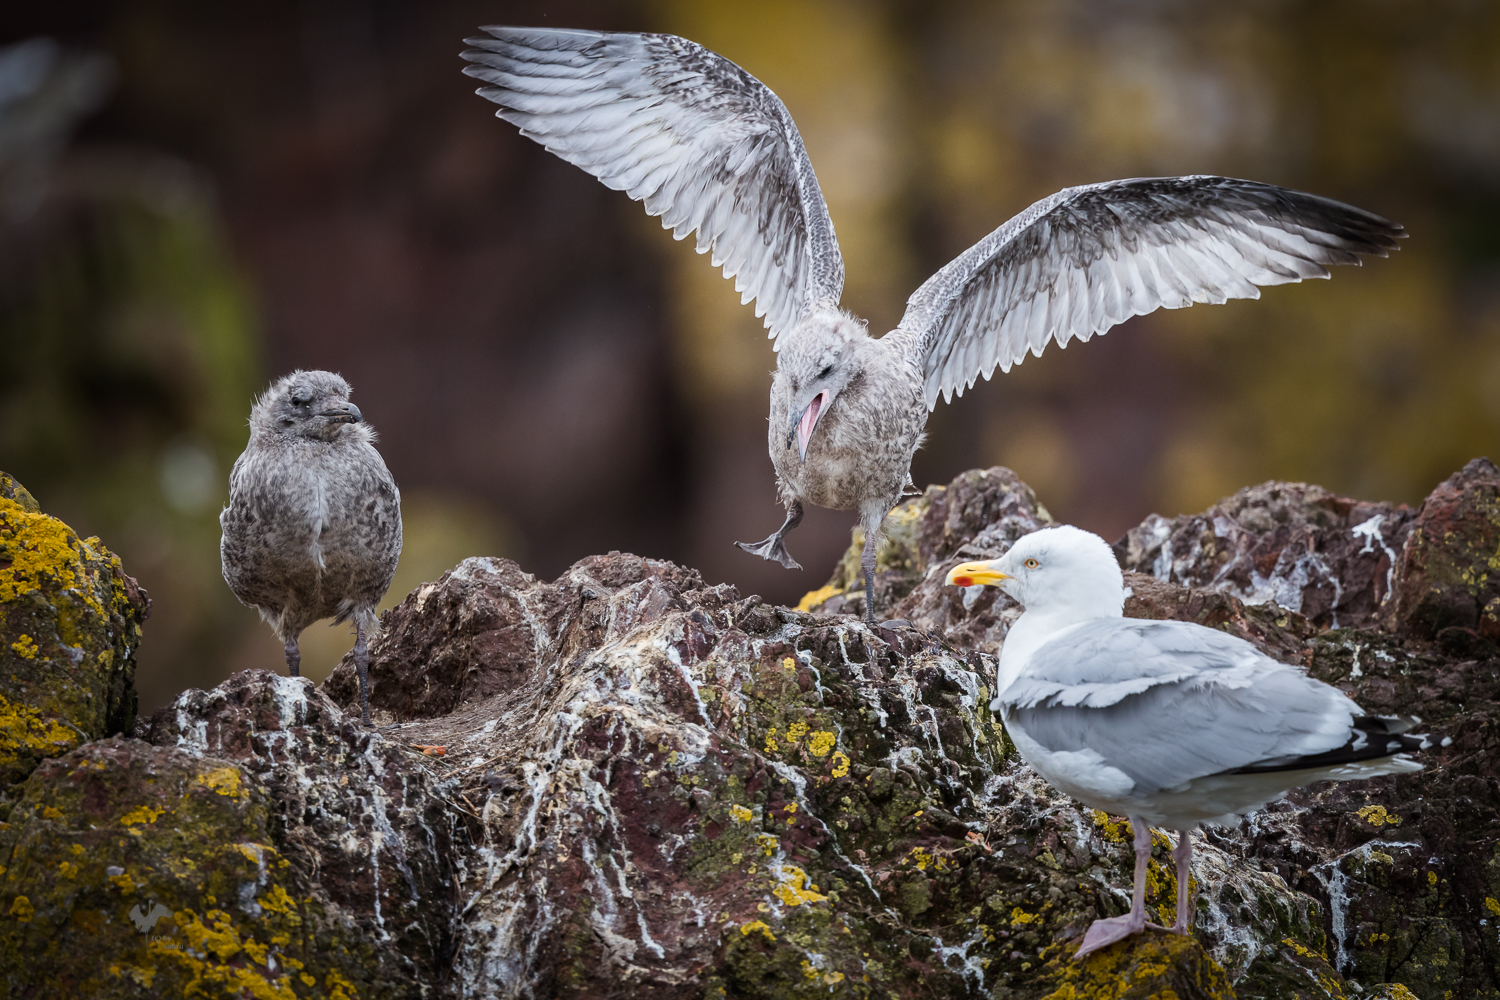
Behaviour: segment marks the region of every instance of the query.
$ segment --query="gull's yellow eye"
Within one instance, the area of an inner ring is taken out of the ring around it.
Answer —
[[[1025,560],[1024,565],[1027,569],[1035,569],[1039,566],[1039,562],[1034,558],[1029,558]]]

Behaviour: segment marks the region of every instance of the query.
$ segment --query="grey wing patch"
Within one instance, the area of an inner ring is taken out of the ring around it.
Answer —
[[[669,35],[486,26],[489,37],[468,38],[465,73],[488,84],[476,93],[502,106],[497,114],[553,153],[638,201],[679,239],[696,232],[698,252],[708,254],[763,319],[773,339],[790,329],[807,309],[820,302],[838,303],[845,273],[831,219],[798,130],[777,95],[734,63],[691,41]]]
[[[1029,207],[937,272],[911,296],[899,328],[908,333],[923,369],[928,409],[992,374],[997,366],[1005,372],[1029,353],[1039,356],[1050,339],[1065,347],[1071,339],[1087,340],[1134,315],[1201,302],[1221,303],[1231,298],[1259,298],[1258,287],[1329,276],[1326,265],[1360,263],[1358,254],[1386,255],[1405,234],[1400,226],[1357,208],[1317,196],[1257,182],[1213,176],[1121,180],[1067,189]]]
[[[1029,661],[1026,675],[1002,695],[1006,711],[1038,744],[1054,752],[1092,749],[1148,792],[1174,788],[1195,778],[1332,751],[1349,741],[1358,706],[1338,691],[1263,655],[1241,640],[1191,623],[1107,619],[1073,630],[1039,648]]]

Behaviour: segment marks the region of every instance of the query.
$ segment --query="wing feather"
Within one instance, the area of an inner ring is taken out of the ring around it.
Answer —
[[[1361,254],[1386,255],[1405,234],[1399,225],[1347,204],[1263,183],[1211,176],[1123,180],[1067,189],[1029,207],[937,272],[912,295],[900,325],[924,369],[927,406],[973,385],[977,378],[1021,362],[1028,351],[1039,356],[1049,341],[1087,340],[1134,315],[1199,303],[1259,297],[1259,287],[1328,276],[1327,265],[1359,264]]]
[[[1143,792],[1172,789],[1196,778],[1327,753],[1348,744],[1356,720],[1364,717],[1357,704],[1335,689],[1267,657],[1243,640],[1189,622],[1101,619],[1070,629],[1032,654],[1021,677],[1002,693],[1001,707],[1036,743],[1053,752],[1090,749],[1132,778]]]
[[[465,73],[487,84],[476,93],[501,106],[497,114],[559,157],[582,168],[610,188],[627,192],[679,239],[696,232],[698,253],[708,253],[776,338],[794,326],[801,314],[819,302],[838,303],[845,273],[831,219],[800,136],[786,108],[773,92],[732,62],[688,40],[668,35],[486,26],[488,37],[468,38]]]

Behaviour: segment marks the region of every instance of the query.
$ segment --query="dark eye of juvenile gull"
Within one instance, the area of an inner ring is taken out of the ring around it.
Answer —
[[[864,531],[865,618],[872,622],[876,543],[886,515],[904,494],[928,413],[938,403],[1046,348],[1093,337],[1136,315],[1194,304],[1260,296],[1259,287],[1328,276],[1327,265],[1359,263],[1359,254],[1385,255],[1404,234],[1399,225],[1350,205],[1268,184],[1218,176],[1135,178],[1069,188],[1036,202],[942,268],[912,294],[897,329],[876,340],[839,305],[845,270],[831,218],[798,130],[780,98],[743,68],[689,40],[671,35],[485,26],[486,35],[468,39],[465,73],[485,83],[476,93],[500,106],[497,114],[556,155],[635,199],[680,239],[690,235],[763,319],[782,361],[835,349],[864,376],[859,401],[816,425],[806,448],[788,428],[809,402],[781,364],[772,383],[768,446],[788,513],[782,527],[759,544],[738,543],[744,550],[798,569],[783,540],[801,520],[803,502],[857,511]],[[838,455],[818,444],[836,422],[843,446]],[[836,394],[820,404],[827,414]]]
[[[1044,541],[1069,558],[1054,560],[1053,575],[1067,568],[1070,578],[1043,588],[1018,587],[1010,593],[1026,606],[1002,645],[992,706],[1023,757],[1050,783],[1092,808],[1130,817],[1136,853],[1133,905],[1129,915],[1094,921],[1074,957],[1080,957],[1146,928],[1144,904],[1152,825],[1177,830],[1178,913],[1172,930],[1185,934],[1190,926],[1189,872],[1192,831],[1204,824],[1225,825],[1298,786],[1324,780],[1348,780],[1421,770],[1406,754],[1429,747],[1426,737],[1405,734],[1417,720],[1368,716],[1345,694],[1259,652],[1252,644],[1214,629],[1187,622],[1123,618],[1123,578],[1111,550],[1101,538],[1076,528],[1060,526],[1024,536],[1001,560],[961,564],[948,573],[949,584],[989,583],[1009,590],[1016,561],[1033,568],[1038,561],[1025,553]]]

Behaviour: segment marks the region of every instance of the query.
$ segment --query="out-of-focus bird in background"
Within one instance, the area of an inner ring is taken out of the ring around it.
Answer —
[[[764,541],[739,547],[790,568],[800,568],[783,544],[808,504],[858,511],[863,531],[864,618],[874,621],[873,581],[877,539],[885,517],[911,483],[910,465],[935,402],[1036,354],[1050,341],[1086,340],[1135,315],[1202,302],[1259,297],[1258,287],[1329,275],[1324,265],[1358,263],[1358,253],[1385,254],[1402,234],[1400,226],[1352,206],[1266,184],[1213,176],[1133,179],[1069,188],[1032,205],[937,272],[912,295],[897,329],[878,339],[868,336],[864,322],[839,308],[845,273],[831,218],[796,126],[776,94],[738,66],[695,42],[669,35],[487,26],[488,37],[468,38],[465,73],[488,84],[477,93],[502,106],[497,114],[555,154],[636,199],[680,239],[690,234],[762,317],[780,357],[771,388],[768,445],[787,513],[784,524]]]
[[[359,680],[362,722],[370,725],[367,640],[377,627],[376,606],[389,587],[398,565],[402,542],[399,490],[374,444],[375,433],[349,399],[351,386],[337,374],[321,371],[297,371],[277,381],[252,409],[250,442],[231,471],[229,504],[220,515],[222,569],[226,582],[242,604],[255,607],[283,644],[290,676],[300,674],[299,634],[314,622],[326,618],[356,623],[354,657]]]
[[[1146,928],[1144,905],[1152,825],[1177,830],[1177,933],[1186,933],[1190,923],[1191,832],[1205,823],[1223,825],[1303,784],[1415,772],[1423,767],[1405,754],[1429,747],[1428,738],[1405,733],[1419,719],[1372,717],[1341,692],[1263,654],[1246,640],[1194,623],[1123,618],[1124,578],[1111,548],[1098,536],[1069,525],[1026,534],[996,561],[962,563],[947,574],[948,584],[998,586],[1025,607],[1001,646],[993,705],[1025,760],[1053,785],[1094,809],[1130,817],[1136,857],[1132,910],[1126,915],[1094,921],[1074,957],[1080,957]]]

